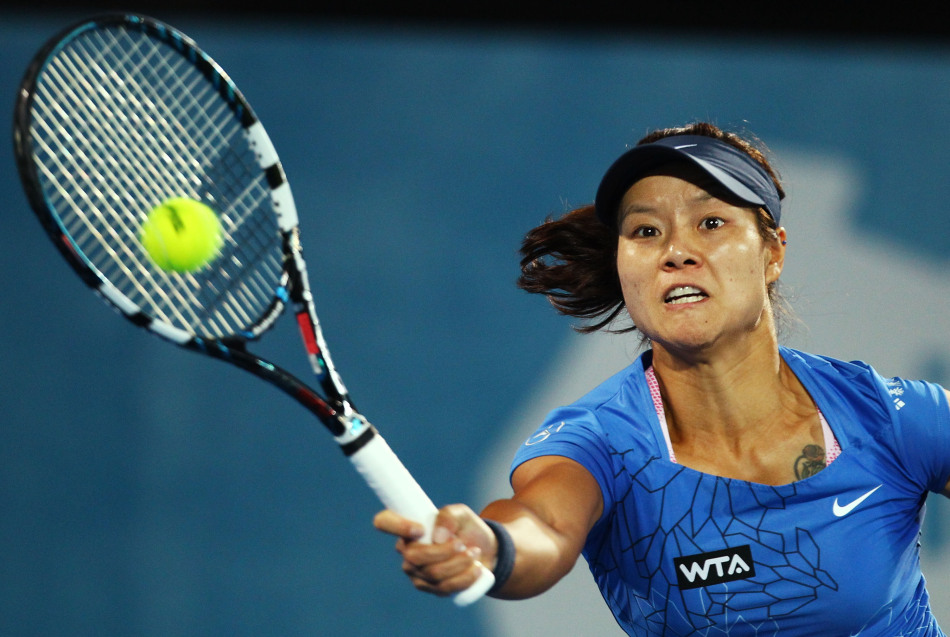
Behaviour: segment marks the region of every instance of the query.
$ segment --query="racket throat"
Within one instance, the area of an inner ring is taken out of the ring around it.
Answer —
[[[377,430],[364,419],[362,420],[364,427],[359,432],[354,435],[345,434],[344,436],[339,436],[335,438],[341,450],[346,457],[351,457],[363,448],[378,435]]]

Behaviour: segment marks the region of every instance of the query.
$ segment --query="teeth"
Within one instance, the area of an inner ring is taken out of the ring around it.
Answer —
[[[677,304],[697,302],[706,297],[706,294],[696,287],[688,286],[683,286],[672,289],[665,299],[665,303]]]
[[[666,302],[669,304],[681,304],[688,303],[697,302],[705,298],[703,295],[696,295],[694,296],[680,297],[672,299]]]

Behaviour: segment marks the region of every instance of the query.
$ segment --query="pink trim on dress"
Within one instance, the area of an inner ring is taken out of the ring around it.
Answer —
[[[826,455],[826,466],[831,464],[841,453],[841,449],[839,444],[826,419],[820,410],[818,413],[820,419],[825,443]]]
[[[665,412],[662,401],[662,397],[654,369],[651,365],[645,372],[647,382],[661,428],[667,447],[670,459],[674,464],[677,462],[670,438],[667,421],[665,417]]]

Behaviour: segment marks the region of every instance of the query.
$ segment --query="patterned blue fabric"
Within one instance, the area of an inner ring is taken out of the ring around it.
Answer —
[[[588,536],[583,555],[618,623],[631,635],[755,636],[872,635],[943,636],[932,614],[919,563],[919,531],[927,492],[942,490],[950,476],[950,411],[942,388],[931,383],[883,378],[864,363],[847,363],[783,348],[782,355],[823,412],[843,449],[841,455],[819,474],[788,485],[772,486],[708,475],[671,462],[643,373],[650,361],[650,352],[575,403],[555,410],[517,452],[511,469],[531,458],[546,455],[564,455],[584,465],[600,484],[605,512]]]

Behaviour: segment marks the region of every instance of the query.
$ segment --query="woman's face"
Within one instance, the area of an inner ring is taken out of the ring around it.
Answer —
[[[686,165],[670,165],[635,182],[622,199],[620,212],[621,224],[618,242],[617,265],[626,307],[638,329],[653,342],[671,351],[708,350],[759,333],[774,334],[774,325],[768,297],[768,285],[779,278],[785,252],[781,244],[785,230],[779,230],[779,239],[766,241],[759,234],[756,211],[748,207],[739,207],[714,196],[714,182],[697,168]]]

